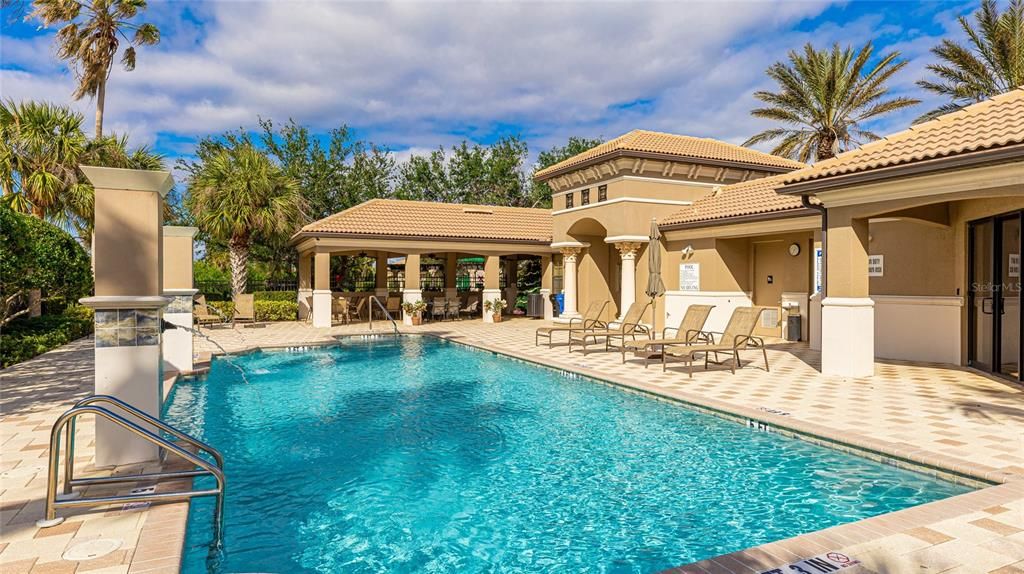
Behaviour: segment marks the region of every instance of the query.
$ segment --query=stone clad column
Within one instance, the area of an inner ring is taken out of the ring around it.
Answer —
[[[417,253],[406,255],[405,270],[405,281],[403,291],[403,303],[414,303],[422,300],[421,280],[420,277],[421,255]],[[403,311],[403,322],[407,325],[412,325],[412,315],[408,314]]]
[[[496,255],[489,255],[485,257],[484,270],[484,286],[481,304],[483,321],[486,323],[494,323],[494,313],[486,310],[483,304],[488,301],[493,301],[502,298],[502,293],[500,287],[500,256]]]
[[[636,300],[636,278],[635,267],[637,254],[642,244],[638,242],[618,242],[614,244],[620,255],[621,265],[620,298],[619,321],[623,320],[630,307]]]
[[[544,255],[540,257],[541,271],[541,287],[539,292],[543,299],[543,318],[550,321],[554,315],[551,297],[553,282],[553,270],[552,257],[549,255]]]
[[[111,395],[155,417],[160,417],[163,391],[161,319],[168,300],[163,295],[163,230],[162,221],[163,199],[174,182],[169,172],[104,168],[81,166],[83,172],[95,188],[95,236],[94,241],[95,295],[80,301],[95,310],[95,393]],[[97,418],[95,432],[96,467],[131,464],[157,459],[158,448],[108,420]]]
[[[822,302],[822,316],[821,353],[823,374],[854,378],[872,376],[874,372],[874,316],[873,301],[869,296],[868,261],[868,219],[854,218],[848,209],[835,208],[828,211],[828,236],[826,266],[826,296]]]
[[[313,289],[312,282],[312,255],[307,252],[299,253],[298,262],[298,319],[305,320],[311,317]]]
[[[560,251],[563,257],[563,281],[564,303],[564,311],[561,316],[568,319],[581,317],[577,309],[577,261],[579,256],[582,251],[582,247],[561,247]]]
[[[330,252],[316,252],[313,257],[314,277],[313,304],[313,326],[320,328],[329,328],[332,324],[331,293],[330,288]]]
[[[197,292],[193,284],[193,239],[198,230],[194,227],[163,226],[163,295],[172,301],[164,312],[164,319],[169,323],[187,328],[185,329],[170,329],[163,333],[163,349],[164,359],[175,370],[183,374],[191,373],[194,369],[193,362],[193,335],[190,330],[193,326],[193,298]]]

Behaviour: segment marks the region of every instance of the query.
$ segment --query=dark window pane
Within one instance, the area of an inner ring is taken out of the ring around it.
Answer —
[[[598,187],[598,202],[602,202],[607,200],[607,185],[602,185]]]
[[[581,205],[588,205],[590,202],[590,189],[584,189],[581,193]]]
[[[573,194],[569,193],[565,195],[565,208],[568,209],[573,207],[574,206],[573,201]]]

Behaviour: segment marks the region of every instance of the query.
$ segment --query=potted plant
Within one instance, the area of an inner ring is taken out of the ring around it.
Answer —
[[[504,300],[499,298],[497,299],[489,300],[484,302],[484,307],[485,311],[492,313],[493,322],[501,322],[502,310],[507,307],[507,302]]]
[[[425,301],[420,300],[413,302],[406,302],[402,304],[402,308],[406,315],[410,317],[413,325],[422,325],[422,312],[426,309],[427,305]]]

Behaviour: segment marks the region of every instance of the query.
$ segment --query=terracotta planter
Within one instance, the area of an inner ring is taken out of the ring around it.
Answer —
[[[412,325],[417,326],[421,325],[422,323],[422,318],[421,316],[417,314],[418,315],[413,315],[411,319],[412,323]]]
[[[498,323],[502,321],[502,315],[499,313],[493,313],[492,318],[494,323]]]

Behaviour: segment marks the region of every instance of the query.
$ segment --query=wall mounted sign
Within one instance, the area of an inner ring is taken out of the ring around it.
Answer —
[[[1008,277],[1020,277],[1020,254],[1009,253],[1008,268]]]
[[[882,277],[884,274],[884,255],[868,255],[868,277]]]
[[[815,284],[815,292],[821,293],[822,289],[823,259],[823,249],[817,246],[814,250],[814,262]]]
[[[700,263],[681,263],[679,269],[679,289],[682,291],[700,291]]]

